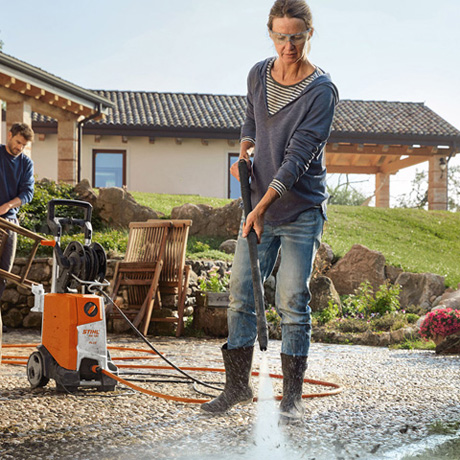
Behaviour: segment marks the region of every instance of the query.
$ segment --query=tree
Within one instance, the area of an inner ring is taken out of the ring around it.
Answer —
[[[426,171],[417,171],[411,184],[412,188],[409,193],[401,195],[397,198],[397,207],[410,208],[427,209],[428,203],[428,175]],[[460,166],[449,167],[446,173],[448,174],[448,210],[457,212],[460,211]]]
[[[331,204],[344,205],[355,206],[359,206],[363,204],[366,200],[366,196],[361,192],[355,189],[352,185],[358,182],[351,182],[350,183],[348,173],[345,177],[345,182],[341,182],[342,175],[339,175],[338,184],[334,186],[327,184],[327,191],[329,194],[329,198],[328,203]]]

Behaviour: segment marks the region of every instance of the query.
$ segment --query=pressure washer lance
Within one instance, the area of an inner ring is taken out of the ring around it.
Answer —
[[[263,287],[258,256],[257,241],[257,235],[253,227],[249,232],[247,238],[251,268],[256,315],[257,317],[257,329],[259,346],[261,351],[267,350],[268,340],[268,332],[265,311],[263,292]],[[238,163],[241,191],[243,202],[245,219],[252,210],[250,191],[248,165],[246,160],[240,159]]]

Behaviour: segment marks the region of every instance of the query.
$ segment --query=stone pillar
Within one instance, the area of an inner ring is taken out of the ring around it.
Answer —
[[[63,181],[73,185],[76,185],[77,173],[77,118],[61,118],[58,122],[58,181]]]
[[[448,178],[447,164],[444,172],[440,167],[440,161],[442,157],[445,161],[445,155],[435,155],[429,160],[428,187],[428,210],[447,210],[447,176]]]
[[[390,208],[390,175],[383,173],[377,173],[375,181],[375,206],[379,208]]]
[[[7,102],[6,119],[6,128],[7,134],[14,123],[25,123],[32,127],[32,112],[31,105],[27,102],[22,101],[18,102]],[[31,144],[29,142],[23,152],[31,158],[32,150]],[[3,140],[6,142],[6,139]]]

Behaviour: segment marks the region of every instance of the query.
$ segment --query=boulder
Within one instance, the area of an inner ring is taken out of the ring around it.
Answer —
[[[362,245],[356,244],[352,246],[349,252],[336,263],[332,267],[326,274],[332,281],[337,291],[340,295],[353,294],[362,282],[369,281],[375,292],[385,281],[385,258],[381,252],[373,251]]]
[[[436,354],[460,354],[460,333],[456,333],[446,337],[442,342],[437,345],[435,350]]]
[[[311,295],[310,306],[312,311],[315,312],[321,311],[327,308],[329,304],[329,300],[332,300],[334,304],[338,305],[340,307],[341,304],[340,297],[335,288],[330,278],[321,275],[315,277],[311,279],[310,285]]]
[[[442,294],[445,290],[444,277],[442,276],[429,273],[414,273],[404,272],[399,275],[395,283],[401,285],[400,298],[400,304],[402,308],[408,307],[412,305],[422,307],[425,311],[429,311],[432,307],[431,300]]]
[[[88,202],[94,207],[96,207],[97,199],[97,195],[92,189],[88,179],[83,179],[76,185],[74,190],[77,195],[78,199],[84,201]]]
[[[99,196],[96,203],[96,208],[102,220],[111,225],[118,228],[128,228],[131,222],[143,222],[152,219],[156,219],[160,217],[154,210],[146,206],[143,206],[136,202],[132,195],[128,191],[123,188],[113,187],[108,188],[101,188],[99,192]]]
[[[389,283],[395,284],[395,282],[398,276],[402,273],[403,273],[403,269],[399,268],[400,267],[388,266],[389,265],[385,266],[385,277],[391,282]]]
[[[455,291],[445,292],[444,292],[436,306],[440,308],[450,308],[458,310],[460,310],[460,290]]]
[[[225,241],[219,246],[219,250],[228,254],[235,254],[236,250],[237,240],[233,239],[230,239]]]
[[[238,234],[242,213],[242,209],[240,205],[242,199],[238,199],[222,207],[215,208],[205,204],[192,204],[188,203],[172,209],[171,214],[171,219],[191,219],[193,222],[190,231],[190,235],[196,235],[235,238]]]
[[[314,262],[313,269],[313,275],[318,273],[323,274],[328,271],[331,267],[334,261],[334,255],[331,247],[326,243],[321,243],[317,251]]]

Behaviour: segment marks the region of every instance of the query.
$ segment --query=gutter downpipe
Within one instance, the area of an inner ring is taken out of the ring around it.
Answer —
[[[81,182],[81,151],[82,143],[83,129],[83,125],[87,122],[101,115],[101,106],[102,105],[98,104],[96,109],[96,113],[93,114],[85,118],[77,123],[77,160],[78,164],[77,173],[77,183]]]

